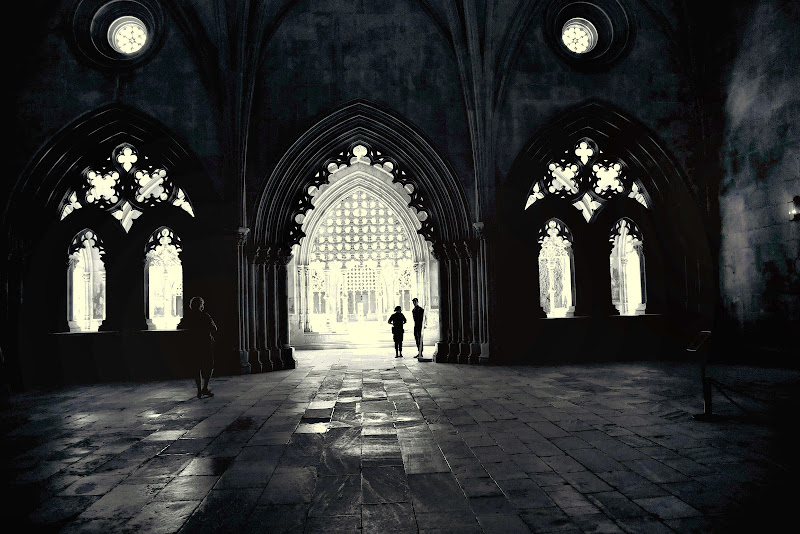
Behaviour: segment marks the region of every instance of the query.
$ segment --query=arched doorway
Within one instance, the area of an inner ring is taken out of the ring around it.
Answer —
[[[399,116],[363,101],[354,101],[329,114],[296,140],[261,185],[247,238],[248,261],[247,282],[247,341],[251,368],[256,371],[294,368],[293,350],[300,331],[305,334],[307,318],[311,331],[318,322],[312,315],[314,291],[305,289],[310,282],[337,293],[339,310],[351,311],[342,294],[349,299],[351,289],[368,302],[370,316],[372,303],[365,295],[373,282],[349,282],[343,276],[339,285],[313,278],[310,259],[302,255],[312,252],[315,237],[318,244],[326,208],[343,201],[346,195],[362,191],[393,209],[404,236],[418,248],[411,261],[428,265],[408,287],[422,280],[424,291],[430,291],[430,303],[420,302],[431,313],[438,307],[438,336],[426,334],[428,340],[436,340],[435,361],[475,362],[488,360],[490,335],[488,327],[485,238],[471,222],[471,211],[462,182],[425,136]],[[384,302],[402,297],[402,290],[384,288]],[[362,280],[374,280],[361,266]],[[381,278],[376,271],[374,281],[378,290]],[[377,315],[379,294],[375,299]],[[436,320],[427,324],[436,327]]]
[[[426,338],[431,341],[439,339],[438,261],[433,257],[431,244],[419,232],[428,213],[409,206],[413,185],[392,182],[394,175],[381,164],[373,165],[368,144],[358,142],[352,148],[350,161],[334,163],[327,183],[318,188],[312,196],[313,208],[303,216],[302,231],[306,236],[293,249],[288,269],[290,304],[290,336],[294,347],[315,348],[363,345],[392,345],[386,318],[398,304],[411,322],[411,299],[417,297],[427,313]]]

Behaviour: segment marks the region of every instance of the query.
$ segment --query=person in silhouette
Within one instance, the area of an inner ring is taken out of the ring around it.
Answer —
[[[402,357],[402,349],[403,335],[404,331],[403,326],[407,321],[401,310],[402,310],[401,306],[396,306],[393,313],[389,318],[388,323],[392,325],[392,330],[396,354],[396,358]]]
[[[181,322],[181,327],[189,331],[189,347],[194,359],[194,378],[197,388],[197,398],[204,396],[212,397],[215,395],[207,388],[214,369],[214,356],[213,351],[214,337],[218,330],[214,320],[204,309],[204,298],[196,296],[191,299],[188,312]]]
[[[414,358],[418,358],[422,357],[423,350],[422,337],[422,332],[424,325],[424,309],[418,305],[418,299],[413,297],[412,302],[414,306],[412,310],[412,316],[414,324],[414,334],[415,342],[419,353]]]

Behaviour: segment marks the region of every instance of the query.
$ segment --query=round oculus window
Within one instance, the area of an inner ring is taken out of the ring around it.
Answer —
[[[567,21],[564,25],[562,31],[562,42],[570,51],[576,54],[584,54],[589,52],[594,48],[597,43],[598,34],[594,25],[588,20],[581,18],[574,18]]]
[[[117,51],[126,55],[131,55],[137,53],[143,48],[147,41],[148,36],[146,27],[140,19],[132,16],[124,16],[113,21],[108,30],[108,40],[110,45]]]

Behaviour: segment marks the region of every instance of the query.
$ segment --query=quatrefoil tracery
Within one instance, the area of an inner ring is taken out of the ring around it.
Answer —
[[[571,149],[564,151],[563,156],[552,159],[547,165],[542,177],[534,181],[527,197],[525,210],[548,194],[568,201],[583,214],[586,221],[590,222],[607,201],[619,195],[627,195],[649,209],[648,195],[640,181],[631,177],[623,160],[605,155],[598,145],[591,138],[581,138]]]
[[[314,209],[313,199],[330,184],[331,175],[342,170],[359,163],[371,166],[390,175],[393,183],[399,184],[409,196],[408,208],[412,209],[420,223],[418,233],[428,240],[432,240],[434,231],[426,205],[426,200],[415,180],[402,169],[395,160],[387,156],[363,141],[352,144],[347,150],[341,151],[334,157],[324,162],[321,167],[303,188],[303,192],[300,197],[295,203],[295,209],[291,217],[292,222],[289,232],[289,245],[298,244],[305,235],[302,227],[308,212]]]
[[[130,230],[132,223],[148,208],[166,201],[194,216],[192,206],[184,190],[174,184],[164,166],[147,165],[148,156],[142,158],[134,146],[127,143],[122,143],[112,150],[111,156],[100,166],[87,167],[83,172],[80,184],[67,192],[60,205],[60,216],[62,220],[76,210],[84,206],[91,205],[110,212],[120,223],[126,232]]]

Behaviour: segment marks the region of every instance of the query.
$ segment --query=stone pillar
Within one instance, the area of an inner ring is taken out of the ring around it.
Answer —
[[[461,287],[458,264],[458,252],[456,243],[448,243],[446,246],[448,286],[449,297],[448,302],[449,327],[448,346],[448,357],[447,361],[450,363],[457,363],[460,350],[461,328]]]
[[[253,370],[249,361],[250,356],[247,348],[249,327],[248,320],[248,294],[249,290],[248,277],[249,268],[245,250],[249,228],[239,226],[232,235],[236,238],[236,274],[237,278],[236,291],[236,307],[237,317],[233,351],[239,363],[239,373],[248,374]]]
[[[470,336],[468,340],[469,345],[468,362],[472,364],[476,364],[480,362],[480,330],[479,321],[480,313],[478,293],[477,267],[479,243],[473,239],[466,242],[465,251],[468,256],[468,286],[469,304],[471,312],[470,317]]]
[[[289,249],[282,249],[278,252],[277,259],[277,289],[275,297],[277,301],[278,321],[279,328],[278,329],[279,351],[282,369],[293,369],[297,366],[294,357],[294,348],[290,346],[289,340],[288,296],[287,265],[293,257]]]
[[[78,332],[80,328],[79,324],[80,318],[74,316],[74,293],[75,289],[73,285],[74,283],[74,272],[78,262],[77,258],[70,256],[68,260],[67,277],[67,322],[70,332]]]
[[[250,255],[249,270],[249,295],[248,308],[249,338],[248,342],[250,347],[249,354],[249,360],[251,367],[251,372],[261,372],[267,370],[271,370],[271,365],[265,365],[261,358],[262,352],[260,332],[262,328],[261,319],[262,316],[261,311],[263,307],[262,292],[263,279],[262,280],[265,249],[259,247]]]
[[[268,293],[267,289],[269,278],[269,247],[258,247],[253,257],[253,271],[254,275],[253,288],[253,321],[252,325],[253,335],[253,346],[258,348],[258,359],[262,371],[274,371],[269,351],[269,318]]]
[[[437,342],[433,357],[434,361],[439,362],[447,362],[449,353],[450,322],[449,303],[451,299],[449,289],[450,285],[448,276],[446,247],[442,244],[436,244],[433,249],[435,256],[439,263],[439,279],[440,341]]]
[[[477,222],[473,224],[477,238],[476,279],[478,304],[478,318],[480,351],[479,362],[488,364],[492,348],[492,333],[490,321],[491,312],[493,305],[490,289],[492,282],[490,278],[491,267],[490,263],[491,259],[487,231],[483,222]]]
[[[458,341],[459,345],[459,350],[457,359],[458,363],[469,363],[470,344],[469,340],[471,336],[471,318],[473,311],[471,305],[469,267],[470,255],[468,249],[469,244],[465,241],[460,241],[454,244],[454,250],[456,257],[456,267],[458,275],[457,279],[459,296],[458,304],[459,314],[459,337]]]
[[[311,332],[310,316],[309,287],[309,267],[306,265],[302,265],[297,267],[298,277],[299,308],[300,324],[303,332]]]

